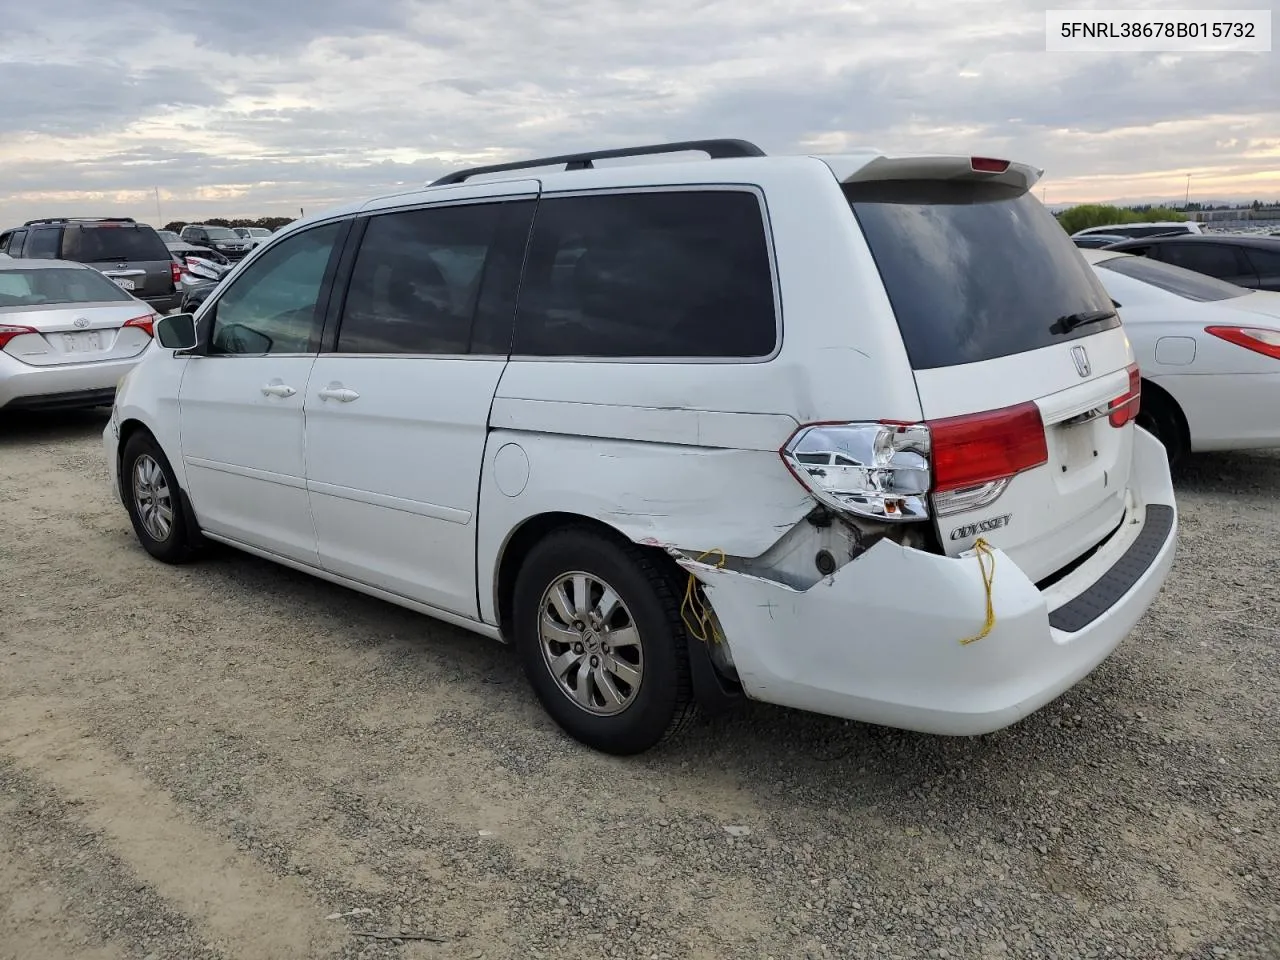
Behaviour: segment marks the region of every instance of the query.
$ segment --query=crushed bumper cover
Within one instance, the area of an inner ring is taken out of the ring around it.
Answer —
[[[886,540],[807,589],[800,591],[782,583],[682,558],[680,564],[699,579],[723,629],[745,694],[753,699],[866,722],[944,735],[973,735],[994,731],[1022,719],[1078,683],[1116,648],[1150,606],[1171,569],[1175,553],[1177,518],[1167,461],[1158,440],[1138,430],[1129,506],[1119,529],[1086,563],[1042,593],[1002,551],[995,551],[992,598],[996,621],[991,633],[974,643],[960,643],[982,629],[987,597],[977,555],[950,558],[907,548]]]

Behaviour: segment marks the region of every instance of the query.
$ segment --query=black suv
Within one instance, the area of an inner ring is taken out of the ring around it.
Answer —
[[[212,249],[234,261],[242,260],[254,247],[253,241],[241,237],[230,228],[214,225],[192,224],[184,227],[181,232],[181,239],[187,243]]]
[[[154,228],[127,218],[51,218],[27,221],[25,225],[0,232],[0,251],[14,258],[35,259],[55,259],[79,262],[97,269],[124,289],[162,314],[178,306],[180,297],[177,288],[181,270]]]
[[[1280,292],[1280,238],[1251,235],[1209,234],[1192,236],[1132,239],[1110,245],[1107,249],[1143,256],[1214,277],[1245,288]]]

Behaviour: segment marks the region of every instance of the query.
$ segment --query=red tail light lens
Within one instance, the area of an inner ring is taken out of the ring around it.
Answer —
[[[10,340],[21,335],[39,333],[33,328],[25,326],[0,324],[0,350],[3,350]]]
[[[156,319],[155,314],[148,314],[148,315],[132,318],[126,321],[122,327],[131,327],[141,329],[149,336],[154,336],[154,323]]]
[[[1204,329],[1207,333],[1252,351],[1274,359],[1280,359],[1280,330],[1263,328],[1211,326]]]
[[[181,266],[175,261],[170,261],[171,281],[175,286],[180,283],[182,272]]]
[[[1048,461],[1047,441],[1041,411],[1033,401],[993,411],[928,421],[932,444],[932,460],[935,494],[971,487],[1011,477],[1021,472],[1040,466]]]
[[[999,174],[1007,171],[1010,165],[1010,161],[992,158],[982,157],[971,157],[970,162],[971,168],[974,172]]]
[[[1109,421],[1112,426],[1119,428],[1136,419],[1140,408],[1141,380],[1139,366],[1135,363],[1128,366],[1127,370],[1129,379],[1129,383],[1127,392],[1114,399],[1109,406]]]

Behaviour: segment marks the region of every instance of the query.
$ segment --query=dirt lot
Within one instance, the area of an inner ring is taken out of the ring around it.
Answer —
[[[1201,458],[1181,475],[1182,549],[1173,580],[1131,640],[1079,688],[1026,722],[988,738],[940,740],[759,706],[694,728],[679,744],[632,761],[592,754],[564,738],[537,707],[509,649],[229,550],[182,570],[155,564],[135,545],[123,509],[109,497],[99,447],[103,416],[87,414],[0,423],[0,958],[279,960],[308,957],[498,958],[1280,957],[1279,701],[1280,680],[1280,453]],[[361,934],[433,936],[400,942]]]

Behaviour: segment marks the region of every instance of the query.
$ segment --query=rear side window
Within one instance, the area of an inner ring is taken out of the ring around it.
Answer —
[[[533,211],[533,200],[440,207],[378,215],[371,218],[353,268],[336,345],[339,353],[446,355],[472,353],[507,354],[520,265]]]
[[[168,260],[169,256],[167,249],[153,228],[142,226],[92,226],[84,225],[65,229],[62,258],[87,263]]]
[[[52,229],[36,229],[30,233],[24,254],[24,258],[37,259],[59,259],[59,241],[63,230],[56,228]]]
[[[773,353],[777,344],[777,323],[770,258],[760,200],[753,192],[704,190],[556,197],[540,201],[522,285],[512,353],[517,355],[616,358],[763,358]]]
[[[845,192],[869,245],[897,319],[912,368],[922,370],[978,362],[1037,349],[1120,325],[1111,301],[1069,236],[1031,194],[1014,195],[997,185],[932,182],[883,182],[846,185]],[[1078,322],[1085,316],[1097,317],[1093,322]]]
[[[1178,242],[1161,245],[1160,259],[1177,266],[1223,279],[1233,278],[1252,271],[1242,260],[1236,249],[1230,245],[1206,243],[1188,243]]]
[[[1254,269],[1262,277],[1273,277],[1280,276],[1280,243],[1275,250],[1253,247],[1246,248],[1245,252]]]
[[[1204,302],[1228,299],[1245,295],[1251,291],[1206,275],[1147,258],[1120,256],[1095,263],[1095,266],[1144,282],[1163,290],[1190,300]]]
[[[27,234],[26,230],[17,230],[9,237],[8,242],[7,251],[12,257],[17,258],[22,255],[22,247]]]

